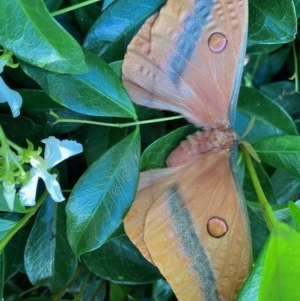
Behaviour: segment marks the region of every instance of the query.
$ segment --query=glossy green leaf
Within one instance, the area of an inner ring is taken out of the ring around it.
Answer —
[[[290,201],[288,204],[289,209],[292,217],[295,224],[296,229],[299,234],[300,230],[300,210],[298,206],[294,203]]]
[[[147,18],[155,13],[166,0],[151,0],[153,1],[143,0],[136,1],[128,0],[116,0],[103,12],[87,34],[84,44],[84,47],[96,53],[107,61],[112,61],[122,59],[126,49],[127,45],[137,31]]]
[[[300,234],[290,227],[283,223],[277,223],[272,230],[269,241],[268,248],[266,252],[262,275],[258,301],[264,301],[268,300],[277,301],[291,301],[300,300],[299,280],[300,278]]]
[[[3,293],[5,281],[4,279],[5,269],[5,258],[3,250],[1,253],[0,251],[0,300],[4,300],[3,297]]]
[[[300,1],[298,0],[293,0],[295,7],[296,12],[297,14],[298,19],[300,15]]]
[[[258,44],[265,44],[269,45],[271,44],[286,43],[294,40],[297,30],[297,18],[294,4],[292,0],[285,0],[277,1],[267,0],[263,1],[257,0],[251,0],[249,3],[249,34],[248,45],[250,48]]]
[[[125,235],[123,235],[109,240],[98,249],[92,252],[84,254],[82,258],[87,267],[94,273],[102,278],[118,283],[129,284],[140,284],[150,282],[161,277],[159,271],[145,259]]]
[[[28,223],[26,226],[21,229],[11,238],[9,242],[6,246],[4,251],[5,255],[5,281],[9,280],[15,275],[19,272],[23,272],[24,270],[24,251],[26,243],[28,239],[29,234],[31,230],[31,223]]]
[[[134,108],[130,99],[125,89],[119,79],[108,65],[100,58],[89,52],[85,52],[86,56],[86,62],[89,68],[88,72],[78,75],[64,75],[48,71],[42,69],[28,64],[22,63],[22,67],[28,75],[38,82],[46,93],[54,100],[64,106],[79,113],[94,116],[117,117],[123,117],[136,118]]]
[[[139,158],[140,148],[139,133],[135,131],[110,149],[89,167],[76,184],[69,198],[67,206],[67,226],[68,238],[73,250],[77,257],[84,253],[94,250],[98,248],[105,243],[122,222],[122,218],[127,211],[134,197],[138,180]]]
[[[252,143],[268,137],[276,136],[286,134],[292,135],[297,133],[297,131],[294,123],[290,116],[286,113],[284,109],[275,102],[268,98],[258,91],[252,88],[245,87],[241,87],[239,97],[238,106],[239,112],[243,114],[244,117],[237,115],[236,126],[239,135],[242,135],[249,123],[251,117],[255,117],[255,124],[245,138],[248,141]]]
[[[1,239],[11,230],[18,224],[18,221],[11,220],[3,218],[0,218],[0,239]],[[0,251],[1,253],[1,248]]]
[[[264,263],[268,246],[268,241],[267,241],[258,258],[255,263],[253,268],[242,289],[240,292],[238,297],[236,301],[258,301],[258,297],[261,280],[263,268]],[[266,301],[269,299],[265,300]]]
[[[0,0],[0,10],[2,13],[0,16],[0,44],[7,49],[13,52],[19,58],[31,64],[50,70],[61,73],[65,73],[76,74],[84,72],[87,70],[84,59],[84,55],[80,46],[51,16],[42,0],[18,0],[10,1]]]
[[[40,209],[37,216],[33,227],[27,242],[25,250],[24,259],[25,268],[28,276],[31,282],[36,285],[49,285],[54,292],[64,288],[70,280],[76,270],[77,262],[75,257],[68,243],[66,235],[65,214],[65,203],[55,203],[49,196]]]
[[[278,137],[274,137],[268,138],[256,143],[253,145],[257,153],[262,161],[274,167],[284,169],[288,171],[293,175],[300,176],[300,153],[299,149],[300,141],[300,136],[280,136]]]
[[[280,81],[278,82],[272,83],[261,86],[260,89],[267,96],[275,101],[281,106],[291,115],[296,114],[300,112],[299,101],[299,95],[295,90],[295,83],[290,81]]]
[[[288,201],[297,199],[299,197],[300,185],[300,181],[299,176],[296,176],[291,174],[285,170],[281,169],[278,169],[272,174],[271,179],[272,186],[273,186],[277,201],[277,204],[286,204]]]

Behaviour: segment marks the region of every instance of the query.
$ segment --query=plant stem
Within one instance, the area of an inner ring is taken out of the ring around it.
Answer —
[[[298,70],[298,61],[296,49],[295,45],[295,41],[294,43],[293,41],[292,46],[294,61],[295,69],[294,73],[292,77],[295,81],[295,92],[298,93],[299,91],[299,87]]]
[[[249,174],[255,190],[262,210],[264,216],[269,229],[270,231],[278,222],[275,216],[269,203],[268,202],[263,190],[252,162],[252,160],[246,148],[242,145],[241,144],[241,149],[245,163],[247,167]]]
[[[82,2],[62,9],[61,9],[51,13],[51,14],[53,17],[58,15],[66,13],[71,11],[74,10],[78,9],[91,4],[98,2],[100,0],[89,0]]]
[[[173,117],[156,118],[158,119],[145,120],[132,122],[124,123],[110,123],[102,122],[87,120],[75,119],[71,119],[57,118],[57,120],[52,124],[54,125],[60,123],[76,123],[89,124],[103,126],[114,127],[121,128],[139,125],[155,123],[168,121],[175,120],[183,118],[183,116],[171,116]]]

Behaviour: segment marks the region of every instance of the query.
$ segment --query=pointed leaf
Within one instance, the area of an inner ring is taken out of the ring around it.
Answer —
[[[15,221],[7,219],[1,218],[0,221],[0,240],[11,230],[18,224],[18,221]],[[0,251],[1,253],[1,248]]]
[[[138,178],[140,145],[138,131],[131,134],[107,151],[104,155],[94,162],[76,184],[69,198],[67,206],[67,229],[69,241],[76,256],[96,249],[105,243],[122,222],[122,218],[127,211],[132,201],[135,194]]]
[[[268,138],[254,144],[253,145],[258,155],[262,161],[272,166],[280,169],[284,169],[288,171],[292,174],[296,176],[300,176],[300,151],[299,153],[300,137],[298,136],[290,136],[286,135],[288,136],[283,136]]]
[[[241,87],[239,96],[238,107],[239,112],[246,116],[246,120],[241,121],[241,116],[237,116],[236,122],[237,126],[238,134],[242,135],[250,121],[250,117],[255,117],[255,123],[251,130],[246,136],[246,140],[252,143],[267,137],[285,134],[293,135],[297,133],[296,127],[292,119],[283,108],[273,101],[265,96],[254,88]],[[243,121],[244,126],[240,126]]]
[[[84,262],[88,268],[91,271],[102,278],[115,282],[126,284],[140,284],[150,282],[161,277],[159,271],[145,259],[125,235],[124,235],[111,239],[98,249],[92,252],[84,254],[82,257]]]
[[[290,201],[288,204],[289,209],[294,222],[296,227],[297,232],[300,232],[300,210],[298,206],[294,203]]]
[[[300,278],[300,234],[284,223],[277,223],[272,230],[263,268],[262,276],[259,294],[259,301],[264,301],[268,300],[277,301],[291,301],[300,300],[299,280]]]
[[[31,282],[36,285],[50,285],[53,291],[56,291],[65,288],[75,271],[77,263],[76,259],[69,245],[66,237],[65,216],[65,203],[55,203],[49,196],[40,209],[37,216],[33,227],[27,242],[25,250],[24,259],[25,268],[28,276]]]
[[[4,281],[5,267],[5,261],[4,252],[2,251],[0,251],[0,300],[4,300],[3,298],[3,294],[5,279]]]
[[[248,46],[252,47],[258,44],[271,44],[286,43],[294,40],[297,30],[297,17],[294,4],[292,0],[285,0],[277,1],[267,0],[263,1],[257,0],[249,1],[249,37]]]
[[[109,66],[100,58],[89,52],[85,52],[86,58],[86,62],[89,68],[88,72],[78,75],[65,75],[52,72],[24,63],[20,64],[26,73],[40,84],[44,91],[54,100],[64,106],[79,113],[94,116],[130,117],[134,118],[136,117],[133,105],[127,93],[120,80]]]
[[[127,45],[137,31],[147,18],[156,12],[165,1],[166,0],[154,0],[150,1],[146,0],[133,1],[123,0],[116,0],[103,12],[87,34],[84,44],[84,47],[96,53],[107,61],[112,61],[122,59],[126,49]]]
[[[0,44],[7,49],[13,52],[19,58],[27,62],[46,69],[61,73],[68,73],[75,74],[85,72],[87,68],[84,62],[84,56],[80,46],[51,16],[47,10],[42,0],[20,0],[8,1],[0,0],[0,10],[3,14],[0,14]]]

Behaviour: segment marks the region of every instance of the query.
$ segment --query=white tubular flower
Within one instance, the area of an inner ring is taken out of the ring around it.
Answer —
[[[21,95],[17,92],[9,88],[0,76],[0,103],[4,103],[7,102],[10,107],[13,117],[16,117],[20,115],[20,109],[22,105],[22,99]]]
[[[3,194],[8,206],[11,211],[13,210],[15,197],[16,193],[15,184],[4,180],[3,183]]]
[[[59,202],[64,201],[65,199],[62,194],[60,186],[56,179],[57,175],[55,174],[51,174],[47,171],[64,160],[74,155],[81,153],[83,149],[81,144],[74,141],[68,140],[64,140],[60,141],[54,137],[50,137],[41,141],[46,144],[45,150],[44,159],[39,156],[37,157],[32,157],[30,161],[32,168],[30,171],[30,178],[28,182],[19,190],[19,196],[22,203],[26,206],[31,206],[35,205],[36,193],[37,186],[39,177],[44,181],[47,190],[51,196],[54,201]]]

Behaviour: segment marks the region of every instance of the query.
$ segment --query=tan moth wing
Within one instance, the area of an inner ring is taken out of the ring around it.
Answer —
[[[159,267],[162,274],[166,277],[178,299],[182,301],[201,301],[234,300],[249,272],[251,261],[251,248],[246,215],[232,175],[227,151],[219,150],[209,152],[182,166],[148,171],[141,174],[139,188],[134,202],[124,221],[125,230],[129,237],[147,259]],[[226,223],[226,230],[218,228],[218,221]],[[214,230],[224,232],[221,237],[214,237],[210,233],[216,235]]]
[[[159,13],[148,20],[131,42],[128,47],[123,66],[123,82],[133,100],[137,103],[154,108],[169,110],[182,114],[191,122],[197,126],[214,128],[220,125],[229,125],[228,114],[231,106],[230,116],[234,114],[241,76],[245,50],[247,30],[247,0],[169,0]]]

